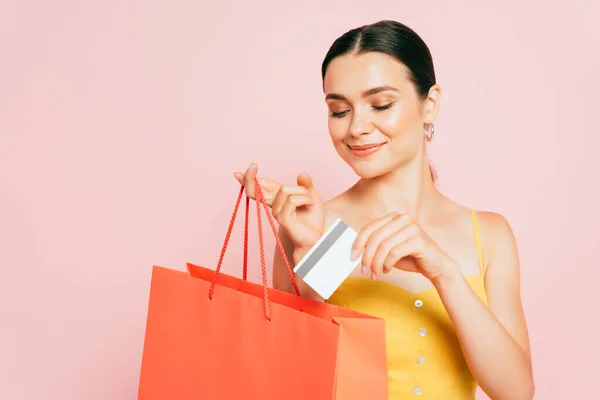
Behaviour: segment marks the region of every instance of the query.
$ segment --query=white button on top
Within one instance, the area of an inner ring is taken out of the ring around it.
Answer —
[[[418,395],[421,394],[421,388],[419,386],[415,386],[413,389],[414,394]]]
[[[416,301],[415,299],[414,305],[416,308],[420,308],[424,305],[423,304],[422,300],[418,299]]]
[[[419,331],[420,336],[424,336],[422,337],[426,336],[427,332],[427,329],[425,328],[420,328]]]
[[[419,357],[418,356],[417,363],[420,364],[424,364],[425,362],[425,357],[423,356]]]

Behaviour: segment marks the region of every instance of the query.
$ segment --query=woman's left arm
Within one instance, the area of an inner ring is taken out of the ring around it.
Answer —
[[[485,283],[488,302],[487,308],[470,288],[459,268],[450,264],[433,282],[452,321],[471,372],[484,392],[493,399],[532,399],[534,394],[534,386],[528,333],[520,296],[520,270],[518,253],[512,229],[504,217],[494,213],[480,213],[482,233],[489,251],[485,276]]]

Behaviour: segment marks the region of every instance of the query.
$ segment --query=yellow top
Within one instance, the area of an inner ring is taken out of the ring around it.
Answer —
[[[389,399],[450,399],[455,400],[474,399],[477,384],[468,368],[453,326],[436,289],[432,287],[417,294],[413,294],[395,285],[386,282],[357,277],[349,277],[326,302],[330,304],[335,304],[384,319],[386,324],[386,339],[387,343],[389,395]],[[472,220],[480,268],[480,274],[465,277],[471,288],[482,301],[487,304],[483,275],[484,268],[477,213],[472,211]]]

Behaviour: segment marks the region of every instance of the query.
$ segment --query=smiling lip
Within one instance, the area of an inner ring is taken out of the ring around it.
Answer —
[[[354,145],[348,145],[348,146],[354,155],[358,157],[366,157],[376,152],[380,149],[386,144],[384,143],[379,143],[377,144]]]

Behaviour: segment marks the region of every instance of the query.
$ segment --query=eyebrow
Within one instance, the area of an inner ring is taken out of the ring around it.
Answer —
[[[380,86],[369,89],[365,91],[361,94],[363,98],[366,97],[385,91],[392,91],[399,92],[399,90],[391,86],[386,85],[384,86]],[[346,100],[345,96],[344,96],[340,94],[333,93],[331,93],[326,95],[326,100],[332,99],[333,100]]]

